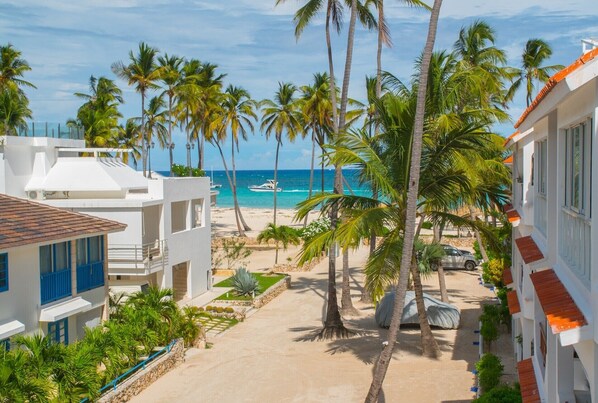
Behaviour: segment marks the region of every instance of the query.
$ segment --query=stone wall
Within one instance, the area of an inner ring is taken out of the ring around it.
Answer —
[[[108,403],[114,403],[127,402],[146,388],[163,375],[182,363],[184,359],[184,343],[182,339],[178,339],[172,347],[171,351],[166,353],[149,364],[145,369],[141,369],[135,374],[118,386],[116,390],[112,390],[101,397],[97,402]]]
[[[287,289],[291,288],[291,277],[287,275],[285,277],[271,287],[258,297],[253,300],[253,308],[260,308],[265,305],[271,301]]]

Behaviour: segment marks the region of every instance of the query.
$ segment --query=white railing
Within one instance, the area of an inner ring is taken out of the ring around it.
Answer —
[[[155,242],[144,244],[109,244],[108,251],[108,270],[110,275],[121,275],[144,276],[163,270],[168,264],[168,248],[165,240],[156,240]]]
[[[536,195],[534,205],[534,226],[546,237],[547,217],[547,204],[546,197],[542,195]]]
[[[566,209],[562,209],[560,215],[559,238],[559,255],[568,266],[587,287],[589,287],[591,278],[591,268],[590,264],[591,252],[591,229],[590,222],[582,217],[578,216]]]

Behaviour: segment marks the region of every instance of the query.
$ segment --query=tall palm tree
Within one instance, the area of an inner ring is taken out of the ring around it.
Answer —
[[[525,82],[526,92],[526,97],[527,107],[532,103],[535,87],[537,83],[546,83],[554,72],[564,69],[563,65],[556,65],[542,66],[552,55],[552,49],[548,43],[540,39],[529,39],[526,43],[522,56],[521,68],[518,72],[518,76],[512,85],[510,92],[513,93]]]
[[[0,90],[10,86],[16,89],[24,86],[32,88],[36,88],[33,84],[22,79],[24,73],[31,70],[31,68],[27,61],[21,58],[21,52],[14,48],[10,43],[6,45],[0,46]]]
[[[135,122],[135,118],[131,118],[126,121],[125,125],[120,125],[117,140],[117,148],[131,149],[131,153],[123,153],[121,159],[125,164],[129,164],[129,158],[131,158],[135,168],[137,168],[137,162],[141,156],[139,148],[141,133],[139,129],[139,124]]]
[[[220,115],[215,124],[224,131],[230,129],[231,139],[231,153],[232,175],[231,188],[233,195],[235,213],[238,229],[243,226],[244,230],[248,230],[245,224],[241,222],[242,216],[238,202],[237,195],[237,187],[235,157],[235,149],[239,152],[239,137],[246,141],[248,137],[248,133],[247,129],[254,131],[253,121],[257,120],[256,110],[258,106],[256,102],[252,100],[248,91],[240,87],[229,85],[225,91],[225,96],[221,105]]]
[[[169,112],[166,108],[166,101],[160,96],[150,98],[148,107],[145,111],[146,120],[142,123],[142,118],[136,118],[135,121],[140,124],[141,131],[146,137],[145,141],[148,145],[148,159],[150,162],[148,171],[148,177],[151,177],[151,149],[154,143],[153,140],[154,136],[158,140],[158,144],[162,150],[169,144],[168,139],[168,130],[165,124],[170,123]]]
[[[172,169],[174,144],[172,140],[172,125],[174,121],[173,112],[173,102],[177,94],[177,87],[182,83],[182,74],[181,69],[184,62],[184,59],[174,55],[172,56],[166,55],[158,57],[158,63],[163,70],[160,79],[165,87],[163,94],[168,95],[168,136],[167,147],[169,151],[169,176],[173,176]]]
[[[429,67],[436,37],[437,26],[442,0],[435,0],[432,8],[427,38],[423,54],[420,75],[416,111],[414,122],[414,137],[411,147],[411,157],[406,212],[405,216],[406,222],[405,229],[403,233],[404,238],[399,277],[399,282],[395,290],[396,295],[388,338],[389,342],[382,351],[375,367],[371,385],[365,400],[368,403],[374,403],[378,401],[378,396],[384,380],[396,341],[397,335],[401,320],[408,281],[408,274],[413,248],[413,238],[415,234],[415,223],[419,182],[423,130],[427,90],[426,86]]]
[[[129,64],[126,65],[121,61],[112,64],[112,71],[120,78],[127,81],[128,85],[134,85],[137,92],[141,93],[141,127],[143,132],[145,117],[145,99],[148,91],[159,88],[156,82],[160,79],[163,69],[157,66],[156,61],[158,50],[149,46],[142,41],[139,45],[138,53],[136,56],[131,50],[129,53]],[[142,153],[143,175],[147,177],[147,156],[148,146],[145,133],[142,133]]]
[[[273,100],[266,100],[262,101],[262,116],[261,129],[268,139],[271,135],[275,135],[276,145],[276,149],[274,171],[274,178],[275,188],[277,185],[277,178],[279,155],[279,150],[282,143],[282,137],[284,132],[291,143],[294,142],[295,138],[302,133],[303,128],[301,124],[301,113],[297,106],[295,95],[297,88],[294,84],[279,82],[279,87],[275,95]],[[277,214],[277,190],[275,189],[273,193],[274,213],[273,224],[276,228]]]
[[[27,129],[27,119],[32,119],[32,112],[29,108],[29,102],[25,95],[17,89],[12,87],[6,87],[0,91],[0,133],[7,135],[17,135],[18,131]]]

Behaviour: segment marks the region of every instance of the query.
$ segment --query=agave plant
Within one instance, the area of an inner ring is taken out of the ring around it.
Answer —
[[[257,279],[249,272],[244,268],[239,268],[235,273],[231,279],[232,286],[234,290],[238,295],[243,296],[248,296],[253,295],[259,291],[259,285]]]

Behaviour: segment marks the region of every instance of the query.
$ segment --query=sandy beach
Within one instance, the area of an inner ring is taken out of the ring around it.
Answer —
[[[373,365],[388,331],[378,328],[373,320],[374,308],[359,301],[363,282],[362,269],[369,251],[364,246],[350,254],[353,302],[360,312],[358,316],[344,318],[345,324],[359,334],[347,340],[327,341],[314,341],[313,336],[320,329],[325,308],[327,273],[327,261],[320,262],[311,272],[292,272],[292,288],[232,328],[211,340],[213,348],[192,351],[181,366],[162,377],[132,401],[141,402],[362,402],[370,384]],[[451,302],[461,308],[461,324],[458,330],[435,329],[434,334],[443,353],[441,358],[434,360],[423,358],[420,352],[420,334],[418,328],[402,329],[397,347],[385,381],[383,402],[468,402],[476,395],[469,389],[475,385],[474,364],[478,359],[478,346],[474,345],[481,304],[493,298],[493,293],[478,283],[478,272],[447,271],[447,281]],[[219,209],[212,211],[214,236],[231,236],[235,231],[233,209]],[[247,222],[253,229],[247,234],[252,237],[271,220],[272,210],[243,209]],[[273,250],[257,250],[248,258],[247,267],[252,271],[269,270],[273,262]],[[425,279],[425,291],[438,297],[436,275]],[[291,224],[294,213],[290,210],[281,210],[277,220],[282,224]],[[299,249],[292,248],[280,257],[294,257]]]

